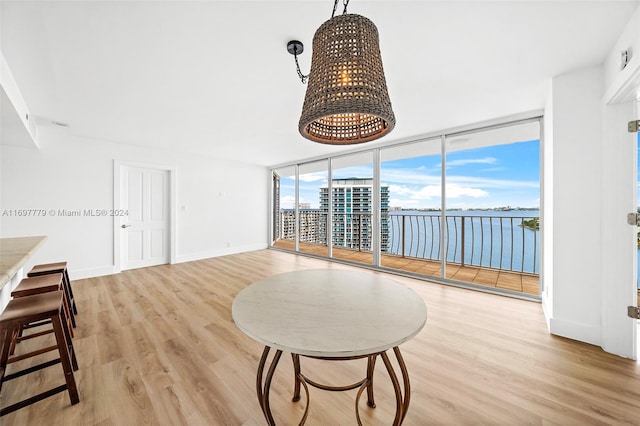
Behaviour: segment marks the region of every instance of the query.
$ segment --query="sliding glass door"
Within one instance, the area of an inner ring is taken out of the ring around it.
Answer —
[[[331,190],[327,189],[327,194],[331,193],[332,209],[332,256],[336,258],[369,265],[373,263],[373,253],[372,249],[373,233],[372,221],[373,217],[373,160],[372,151],[363,153],[338,157],[332,160],[332,169]]]
[[[381,209],[381,267],[404,270],[431,277],[441,277],[442,267],[440,241],[440,232],[442,197],[442,174],[441,137],[380,150],[380,170],[381,190],[388,194],[388,209]]]
[[[271,223],[272,233],[272,245],[275,247],[292,250],[296,249],[297,220],[296,207],[296,166],[288,166],[283,168],[273,169],[272,174],[272,219]]]
[[[445,278],[456,281],[539,296],[540,244],[540,162],[539,121],[527,122],[456,134],[446,138],[445,166],[446,192],[446,230],[446,265]]]
[[[541,253],[540,182],[540,116],[520,121],[449,133],[277,169],[274,173],[274,246],[400,272],[415,276],[508,294],[538,297]]]
[[[327,186],[328,178],[328,160],[301,164],[299,167],[298,189],[299,241],[299,251],[324,256],[328,256],[328,246],[327,242],[328,228],[328,211],[324,203],[323,192]]]

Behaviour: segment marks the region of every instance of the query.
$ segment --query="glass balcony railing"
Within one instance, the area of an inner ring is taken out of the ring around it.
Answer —
[[[445,257],[446,262],[466,266],[470,266],[539,275],[539,216],[511,216],[508,211],[495,213],[490,215],[485,212],[478,215],[447,215],[444,228],[441,224],[443,219],[439,212],[392,212],[381,216],[381,252],[385,254],[421,260],[438,261]],[[372,252],[372,215],[368,213],[344,213],[333,215],[332,227],[333,231],[332,244],[337,247],[367,252]],[[305,220],[301,217],[300,241],[327,246],[328,237],[328,216],[326,212],[316,212]],[[285,217],[281,215],[280,221],[282,225],[280,237],[291,242],[295,239],[294,228],[286,225]]]
[[[447,215],[444,230],[444,238],[440,237],[442,217],[440,214],[390,214],[388,218],[389,224],[389,245],[387,253],[408,257],[437,261],[443,258],[443,251],[446,261],[464,266],[475,266],[501,270],[535,274],[539,274],[539,217],[535,216],[528,217],[501,215]]]

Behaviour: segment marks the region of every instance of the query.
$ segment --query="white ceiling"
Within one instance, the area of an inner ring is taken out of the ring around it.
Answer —
[[[293,58],[286,50],[287,40],[300,39],[306,46],[299,63],[306,74],[310,69],[311,41],[315,31],[331,14],[332,0],[274,1],[0,1],[0,47],[29,109],[42,122],[58,121],[71,125],[63,131],[92,140],[100,140],[189,152],[270,166],[354,148],[319,145],[299,136],[297,126],[306,87],[297,78]],[[549,77],[602,62],[637,6],[638,0],[614,1],[353,1],[349,5],[349,12],[367,16],[378,26],[385,72],[397,123],[393,133],[370,145],[378,146],[443,129],[544,107]]]

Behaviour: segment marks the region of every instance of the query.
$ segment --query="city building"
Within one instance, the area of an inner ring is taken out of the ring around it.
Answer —
[[[372,251],[372,196],[373,180],[369,178],[350,178],[346,179],[333,179],[332,184],[332,219],[333,246],[368,251]],[[327,220],[329,209],[328,184],[320,187],[319,198],[319,208],[315,209],[311,207],[310,203],[298,203],[298,211],[300,216],[299,227],[299,241],[320,244],[326,244],[327,239]],[[274,216],[274,239],[281,238],[294,241],[296,234],[296,221],[295,208],[279,208],[279,197],[280,180],[278,175],[274,173],[274,189],[275,193]],[[387,251],[389,240],[388,216],[389,208],[389,186],[382,185],[380,192],[381,216],[380,245],[383,252]]]
[[[332,241],[334,246],[370,251],[372,248],[372,204],[373,178],[358,178],[354,177],[345,179],[332,179]],[[388,221],[387,217],[389,209],[389,186],[381,186],[380,192],[381,220],[380,245],[383,252],[387,250],[389,236]],[[320,188],[320,210],[326,214],[329,210],[328,184]]]
[[[320,209],[304,208],[299,208],[300,224],[299,241],[322,244],[326,242],[324,230],[324,221],[320,219],[324,216]],[[296,230],[296,220],[295,209],[281,209],[279,215],[273,215],[281,217],[279,218],[280,227],[278,231],[282,239],[295,240]]]

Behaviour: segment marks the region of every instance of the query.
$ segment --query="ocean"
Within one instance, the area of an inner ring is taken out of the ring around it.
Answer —
[[[540,231],[523,225],[524,221],[539,218],[539,210],[456,210],[447,212],[446,231],[447,238],[444,245],[447,261],[500,269],[531,273],[539,273],[540,265]],[[389,253],[432,260],[441,259],[440,234],[441,211],[390,211],[388,218],[389,238],[388,249]]]

